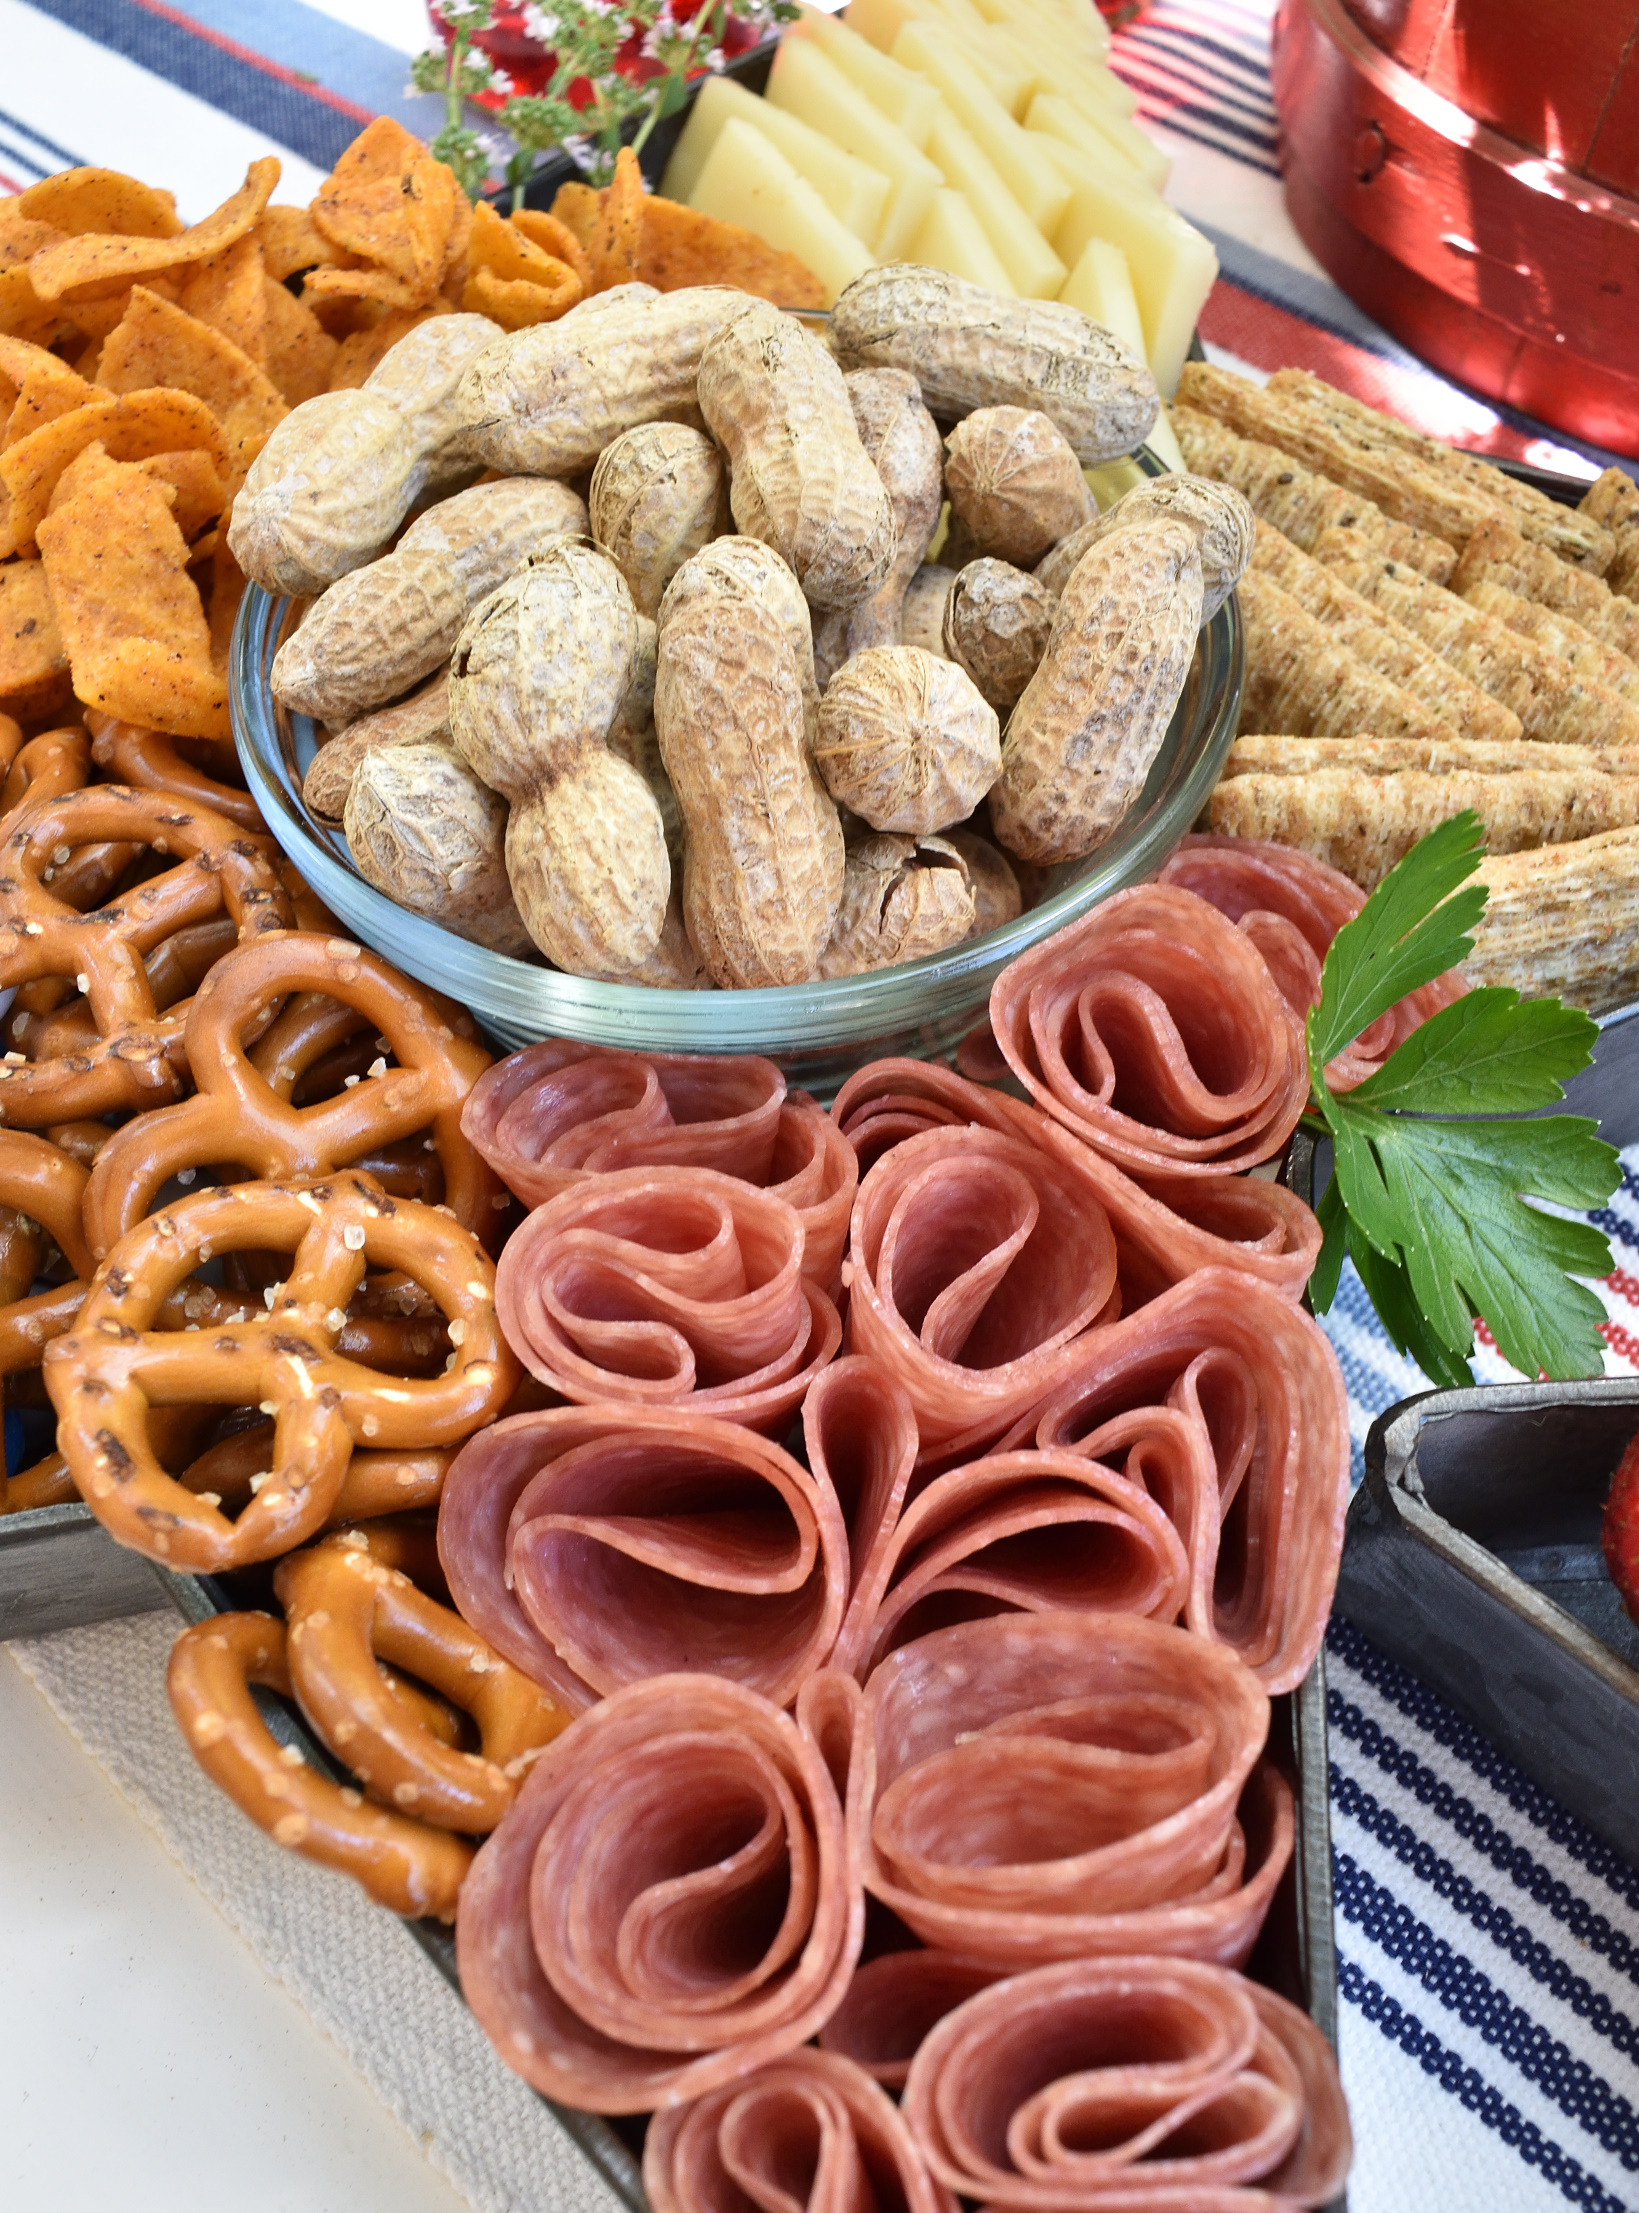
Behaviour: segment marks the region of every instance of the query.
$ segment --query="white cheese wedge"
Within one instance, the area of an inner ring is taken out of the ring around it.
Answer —
[[[865,245],[840,222],[811,183],[801,176],[773,143],[737,115],[725,121],[693,187],[688,203],[701,212],[747,228],[773,246],[798,256],[822,283],[827,306],[857,276],[875,264]]]
[[[1019,295],[1046,299],[1056,296],[1068,275],[1064,264],[1027,217],[980,146],[946,106],[941,109],[926,149],[943,173],[947,185],[965,198]]]
[[[1074,306],[1121,338],[1140,358],[1147,359],[1145,337],[1127,259],[1121,248],[1106,239],[1092,238],[1057,295],[1061,301]]]
[[[903,259],[944,181],[940,171],[818,46],[806,38],[781,41],[770,73],[766,98],[889,179],[889,192],[880,231],[871,246],[879,260]]]
[[[913,241],[909,258],[924,266],[939,269],[999,294],[1010,295],[1014,287],[967,200],[958,192],[942,188],[936,195],[930,213]]]
[[[919,150],[923,149],[941,104],[937,90],[921,76],[901,66],[857,34],[838,18],[804,6],[785,36],[808,39],[820,49]]]
[[[889,180],[837,147],[798,118],[770,104],[724,76],[706,78],[666,170],[660,190],[669,198],[687,202],[724,126],[735,117],[759,131],[814,188],[837,219],[865,245],[878,237],[889,193]]]
[[[1068,189],[1045,151],[1047,141],[1022,129],[988,90],[980,74],[948,39],[942,40],[927,25],[908,22],[895,42],[894,58],[926,75],[937,87],[956,116],[978,142],[1028,218],[1048,238],[1061,218],[1068,203]]]

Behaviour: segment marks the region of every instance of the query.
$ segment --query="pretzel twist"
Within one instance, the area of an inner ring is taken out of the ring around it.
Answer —
[[[184,810],[166,796],[98,785],[24,807],[0,849],[0,985],[72,977],[79,985],[97,1032],[86,1048],[21,1063],[0,1062],[0,1122],[23,1127],[149,1105],[181,1096],[186,1076],[182,1009],[158,1010],[143,958],[179,932],[215,922],[226,909],[241,942],[290,925],[291,906],[268,849],[213,812]],[[44,883],[44,872],[63,850],[120,838],[177,857],[177,864],[106,905],[81,915]]]
[[[494,1269],[478,1242],[444,1211],[392,1199],[369,1177],[351,1174],[316,1184],[249,1183],[199,1193],[134,1226],[100,1267],[72,1331],[47,1346],[42,1371],[59,1418],[58,1441],[80,1493],[118,1540],[173,1568],[218,1573],[288,1552],[318,1531],[335,1508],[355,1444],[388,1452],[454,1445],[500,1415],[520,1372],[499,1330],[494,1307]],[[151,1448],[146,1424],[151,1407],[174,1404],[258,1406],[275,1420],[269,1479],[235,1522],[164,1472]],[[337,1348],[349,1301],[370,1265],[402,1272],[426,1288],[447,1320],[454,1349],[448,1373],[429,1381],[386,1377],[349,1359]],[[167,1297],[212,1255],[247,1249],[292,1254],[287,1280],[270,1288],[266,1314],[188,1334],[155,1327]]]
[[[473,1858],[472,1845],[429,1824],[366,1803],[360,1790],[331,1781],[277,1743],[251,1696],[252,1683],[292,1698],[286,1627],[264,1613],[224,1614],[185,1630],[172,1651],[166,1680],[170,1700],[187,1742],[200,1766],[275,1843],[356,1878],[371,1898],[399,1914],[453,1920],[460,1885]]]
[[[59,798],[90,784],[93,776],[92,743],[83,728],[69,726],[42,733],[11,754],[0,743],[0,757],[7,769],[0,792],[0,846],[16,825],[9,819],[21,806]],[[104,902],[140,849],[127,842],[89,844],[44,868],[42,880],[50,885],[54,896],[81,912]],[[43,981],[25,989],[38,993],[51,988]]]
[[[267,835],[266,826],[253,798],[246,790],[224,783],[184,757],[174,738],[158,730],[120,720],[95,710],[87,715],[93,761],[120,783],[131,787],[165,793],[189,806],[209,809],[253,833]]]
[[[288,1616],[287,1663],[299,1705],[320,1740],[356,1776],[369,1798],[446,1830],[475,1835],[491,1831],[506,1813],[532,1758],[568,1724],[568,1711],[499,1655],[454,1612],[419,1591],[409,1577],[342,1535],[285,1559],[274,1573],[274,1588]],[[473,1718],[480,1738],[477,1754],[440,1742],[383,1682],[377,1658],[406,1671]]]
[[[481,1234],[489,1229],[504,1195],[499,1179],[461,1134],[461,1106],[491,1058],[475,1041],[456,1035],[453,1015],[434,995],[347,940],[281,932],[244,945],[222,959],[200,984],[188,1011],[183,1044],[198,1087],[192,1098],[144,1116],[117,1133],[100,1152],[86,1197],[86,1232],[98,1260],[148,1211],[170,1176],[218,1162],[237,1164],[270,1181],[335,1174],[385,1147],[429,1129],[442,1170],[446,1200],[463,1226]],[[388,1045],[398,1065],[367,1074],[329,1100],[298,1109],[290,1103],[294,1083],[339,1025],[321,1006],[286,1008],[255,1053],[245,1051],[245,1036],[270,1008],[294,994],[321,994]]]

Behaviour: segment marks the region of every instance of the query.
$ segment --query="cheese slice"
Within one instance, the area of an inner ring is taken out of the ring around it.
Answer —
[[[1068,274],[1064,264],[1027,217],[977,142],[946,106],[941,109],[926,149],[943,173],[947,186],[963,194],[1018,294],[1025,297],[1046,298],[1056,297]]]
[[[805,6],[785,35],[811,40],[919,150],[923,149],[941,104],[937,90],[922,77],[904,68],[853,31],[839,18]]]
[[[944,271],[996,293],[1010,295],[1013,289],[1008,274],[991,245],[971,206],[961,194],[948,188],[937,192],[927,218],[912,241],[909,258],[922,265]]]
[[[1170,175],[1170,158],[1134,124],[1110,109],[1099,110],[1091,102],[1066,93],[1040,92],[1034,97],[1025,119],[1027,129],[1058,138],[1073,148],[1089,148],[1096,153],[1101,139],[1118,159],[1158,192],[1163,191]]]
[[[767,138],[814,188],[837,219],[864,244],[879,235],[889,193],[889,180],[831,143],[798,118],[775,107],[724,76],[712,76],[705,79],[666,170],[661,189],[668,198],[687,202],[724,126],[732,118],[740,118]]]
[[[732,116],[723,125],[695,183],[688,203],[703,213],[746,227],[771,245],[797,256],[819,278],[829,306],[844,287],[874,263],[864,245],[837,219],[813,185],[801,176],[772,142],[739,116]]]
[[[807,39],[787,39],[779,43],[765,94],[770,104],[785,110],[889,180],[889,191],[881,228],[870,246],[881,261],[905,258],[911,239],[924,221],[943,180],[941,172],[868,98],[819,46]]]
[[[1068,204],[1068,189],[1044,150],[1048,141],[1022,129],[987,88],[980,74],[950,40],[941,38],[924,24],[908,23],[895,41],[894,58],[926,75],[938,88],[955,115],[978,142],[1028,218],[1045,236],[1049,236]]]

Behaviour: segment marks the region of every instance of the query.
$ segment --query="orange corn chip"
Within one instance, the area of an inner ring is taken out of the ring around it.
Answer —
[[[101,475],[40,525],[42,559],[70,665],[75,693],[84,703],[125,719],[184,736],[219,737],[229,733],[225,679],[211,666],[209,632],[199,593],[187,574],[188,550],[160,485],[138,470]]]
[[[23,340],[0,337],[0,412],[5,408],[5,389],[10,388],[12,404],[0,438],[0,447],[8,446],[55,417],[102,396],[56,356]]]
[[[341,257],[315,225],[308,208],[272,204],[264,209],[253,231],[261,245],[265,272],[281,283],[290,276],[317,266],[334,264]]]
[[[283,284],[264,276],[264,311],[266,319],[266,372],[288,405],[294,407],[326,389],[337,352],[337,341],[328,334],[310,310],[295,298]]]
[[[182,235],[185,227],[176,213],[175,196],[115,170],[81,166],[53,174],[23,192],[16,203],[24,216],[52,225],[65,234],[103,233],[153,239],[169,239]]]
[[[602,197],[596,189],[578,182],[570,182],[560,186],[555,196],[550,217],[565,227],[589,256],[602,211]],[[590,279],[591,265],[588,259],[587,275]]]
[[[356,300],[372,302],[387,308],[415,308],[425,305],[433,295],[386,270],[362,268],[318,268],[309,272],[304,281],[303,302],[311,307],[326,301]]]
[[[0,271],[23,266],[41,248],[56,241],[64,234],[52,225],[31,220],[22,211],[19,197],[0,201]]]
[[[94,232],[66,238],[39,250],[27,264],[35,291],[41,300],[73,299],[78,292],[92,297],[155,272],[202,260],[246,235],[255,225],[279,176],[280,162],[270,157],[251,162],[244,186],[202,222],[167,239]]]
[[[706,283],[735,287],[787,308],[819,308],[825,305],[825,289],[799,257],[772,247],[749,230],[703,214],[673,201],[652,197],[644,203],[641,254],[635,275],[663,292]]]
[[[332,243],[374,264],[405,287],[409,296],[387,300],[391,305],[421,305],[431,298],[443,278],[459,192],[452,170],[430,158],[422,142],[389,117],[376,117],[345,152],[312,202],[313,223]],[[365,296],[389,298],[384,292],[366,292]]]
[[[510,224],[535,246],[574,269],[589,292],[593,271],[583,241],[568,223],[555,214],[540,210],[518,209],[509,218]],[[561,188],[557,197],[560,201],[565,192],[588,189],[567,185]]]
[[[454,307],[459,304],[467,277],[474,208],[464,191],[458,189],[454,195],[454,217],[445,255],[444,266],[439,288],[442,295]]]
[[[465,284],[461,305],[468,311],[486,315],[510,331],[557,319],[584,296],[584,285],[572,266],[543,250],[484,203],[474,210],[469,256],[470,273]]]
[[[558,279],[552,284],[526,280],[500,278],[483,268],[468,278],[461,303],[466,311],[486,316],[504,330],[513,331],[558,319],[585,297],[579,277],[565,264],[557,263]]]
[[[383,316],[371,327],[343,338],[336,353],[327,388],[333,391],[361,386],[394,344],[409,331],[432,316],[451,311],[448,303],[440,300],[420,310],[394,310]]]
[[[72,695],[69,668],[43,563],[15,561],[0,566],[0,709],[23,721],[58,712]]]
[[[605,191],[597,227],[588,249],[593,275],[592,290],[597,293],[636,279],[641,256],[645,195],[637,158],[630,147],[622,147],[617,157],[613,181]]]
[[[31,541],[50,506],[51,496],[67,467],[94,441],[100,441],[112,459],[132,462],[154,454],[192,448],[206,453],[219,476],[226,473],[228,455],[223,436],[207,405],[185,391],[149,389],[96,400],[56,419],[0,453],[0,483],[5,495],[0,519],[0,551],[11,552]]]
[[[266,368],[267,316],[261,247],[252,233],[199,263],[189,275],[177,302],[183,310],[233,342],[259,367]]]
[[[130,463],[111,459],[101,441],[94,441],[65,469],[52,494],[49,512],[53,513],[95,483],[135,469],[161,486],[184,538],[190,542],[190,562],[200,559],[202,547],[196,543],[203,526],[221,513],[225,503],[223,487],[208,455],[195,450],[158,454]]]
[[[21,338],[41,346],[48,346],[79,329],[73,311],[57,303],[44,301],[35,293],[27,266],[11,266],[0,271],[0,333]]]
[[[234,622],[247,580],[228,548],[226,530],[219,533],[213,549],[208,620],[212,666],[225,674]]]
[[[136,286],[126,315],[104,345],[98,381],[117,394],[164,384],[202,400],[220,426],[229,451],[225,477],[231,491],[237,488],[256,453],[288,409],[274,384],[239,347],[180,308],[167,303],[142,286]]]

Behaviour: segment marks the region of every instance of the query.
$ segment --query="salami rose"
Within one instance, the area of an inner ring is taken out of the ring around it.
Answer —
[[[576,1184],[535,1209],[506,1246],[497,1270],[496,1306],[506,1339],[538,1379],[572,1400],[681,1406],[771,1432],[783,1430],[811,1380],[838,1349],[842,1327],[834,1304],[802,1271],[805,1232],[792,1207],[735,1177],[702,1168],[620,1170]]]
[[[464,1133],[513,1191],[530,1206],[538,1206],[584,1178],[635,1167],[684,1166],[714,1169],[771,1190],[797,1211],[805,1229],[804,1270],[821,1289],[833,1290],[857,1178],[856,1164],[826,1115],[805,1092],[788,1093],[785,1078],[771,1061],[753,1056],[641,1055],[556,1039],[526,1048],[488,1069],[462,1110]]]
[[[1297,1123],[1310,1088],[1302,1025],[1253,944],[1204,899],[1167,885],[1146,885],[1118,894],[1009,964],[992,987],[990,1017],[995,1039],[1011,1070],[1044,1111],[1105,1157],[1135,1176],[1235,1172],[1280,1154]]]
[[[1238,1965],[1248,1956],[1293,1843],[1291,1793],[1270,1768],[1255,1770],[1268,1730],[1268,1698],[1255,1677],[1224,1647],[1140,1618],[1082,1613],[1002,1614],[933,1632],[891,1654],[866,1684],[866,1724],[876,1764],[864,1849],[864,1884],[925,1943],[1014,1971],[1048,1961],[1132,1951],[1174,1952]]]
[[[861,1802],[860,1692],[848,1677],[822,1672],[804,1686],[794,1719],[751,1691],[707,1674],[657,1677],[614,1694],[576,1719],[542,1755],[498,1829],[480,1850],[462,1887],[457,1920],[458,1965],[465,1998],[504,2062],[546,2096],[580,2109],[615,2114],[670,2107],[736,2084],[809,2040],[842,1998],[860,1950],[864,1916],[856,1861]]]
[[[868,2075],[846,2058],[806,2047],[686,2106],[668,2109],[651,2122],[644,2146],[644,2184],[652,2213],[744,2213],[748,2204],[796,2213],[957,2213],[955,2199],[934,2180],[898,2109]]]
[[[1103,1462],[1125,1451],[1124,1473],[1141,1478],[1182,1537],[1191,1565],[1184,1621],[1199,1634],[1226,1642],[1274,1694],[1297,1686],[1319,1649],[1335,1586],[1347,1511],[1350,1452],[1346,1387],[1332,1345],[1307,1314],[1240,1275],[1203,1269],[1079,1349],[1028,1434],[1043,1450],[1073,1449]]]
[[[1335,2059],[1312,2020],[1275,1994],[1219,1967],[1175,1959],[1132,1957],[1076,1961],[1015,1977],[972,1996],[931,2029],[909,2069],[902,2113],[938,2181],[965,2198],[1017,2213],[1234,2213],[1322,2206],[1340,2191],[1352,2160],[1352,2137]]]
[[[831,1488],[774,1444],[745,1428],[684,1411],[606,1406],[522,1415],[479,1434],[457,1455],[441,1494],[440,1557],[459,1608],[526,1671],[581,1710],[594,1698],[646,1677],[690,1669],[730,1678],[785,1706],[828,1657],[840,1623],[849,1585],[847,1537]]]
[[[1148,1297],[1199,1266],[1241,1267],[1295,1300],[1302,1295],[1320,1247],[1320,1231],[1312,1213],[1294,1194],[1271,1182],[1238,1176],[1195,1174],[1152,1179],[1153,1189],[1137,1183],[1038,1109],[936,1064],[886,1059],[862,1067],[841,1089],[831,1111],[868,1171],[892,1148],[910,1137],[973,1126],[1012,1136],[1070,1163],[1107,1213],[1119,1239],[1123,1296]]]
[[[858,1967],[840,2006],[820,2033],[821,2048],[848,2057],[886,2088],[903,2088],[915,2053],[936,2023],[977,1992],[1003,1977],[1004,1969],[957,1954],[917,1948],[885,1954]]]
[[[1281,993],[1301,1018],[1319,1000],[1321,968],[1334,935],[1364,906],[1365,896],[1352,881],[1319,859],[1266,842],[1207,836],[1187,836],[1159,873],[1158,882],[1194,892],[1227,916],[1260,952]],[[1454,970],[1405,997],[1335,1058],[1326,1071],[1328,1084],[1336,1092],[1353,1088],[1376,1070],[1414,1029],[1465,990]]]

